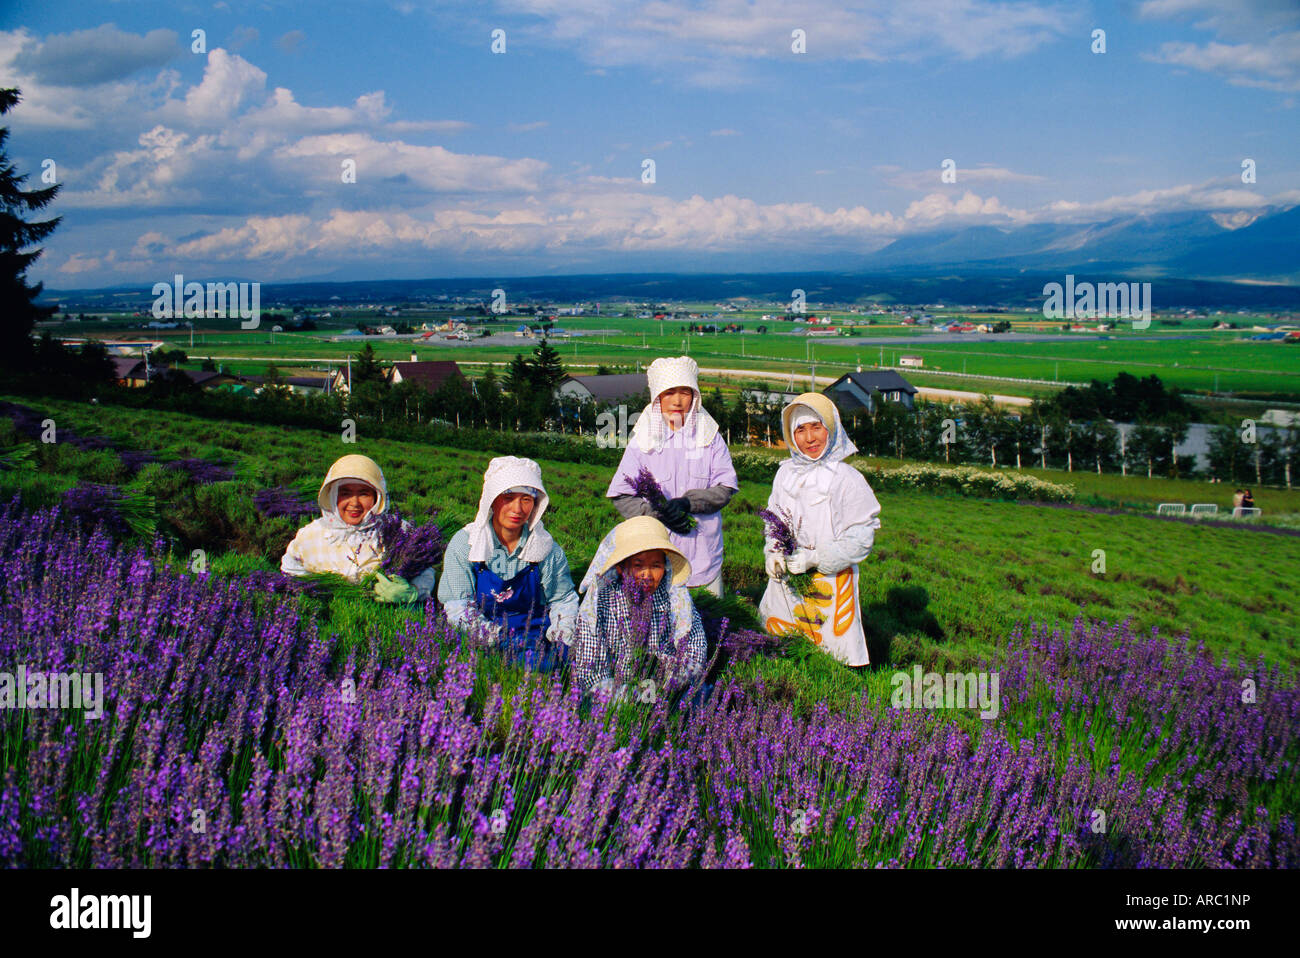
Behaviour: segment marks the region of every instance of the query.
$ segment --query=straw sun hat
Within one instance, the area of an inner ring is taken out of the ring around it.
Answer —
[[[333,506],[331,498],[330,487],[332,483],[350,480],[362,482],[372,487],[376,494],[376,502],[370,513],[376,515],[384,513],[387,507],[387,495],[386,482],[381,469],[371,458],[358,454],[350,454],[337,459],[330,468],[318,491],[317,502],[322,510],[328,512]]]
[[[658,520],[650,516],[638,516],[626,520],[614,528],[614,546],[600,573],[604,574],[626,559],[641,552],[651,550],[662,550],[672,568],[672,585],[683,585],[691,574],[690,564],[684,555],[670,542],[667,528]]]

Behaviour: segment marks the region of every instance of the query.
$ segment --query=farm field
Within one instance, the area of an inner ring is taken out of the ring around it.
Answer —
[[[107,436],[119,445],[26,442],[13,430],[0,432],[0,493],[39,508],[79,481],[115,483],[165,505],[179,538],[170,557],[67,529],[50,514],[0,507],[0,651],[17,661],[62,660],[105,675],[112,708],[93,730],[75,711],[4,712],[0,743],[11,771],[0,793],[0,863],[30,866],[674,866],[1296,866],[1297,657],[1286,573],[1300,558],[1300,538],[1242,529],[1218,529],[915,491],[881,493],[884,525],[861,578],[875,666],[855,674],[802,641],[726,662],[706,705],[582,702],[563,677],[532,677],[421,611],[379,607],[365,600],[283,595],[269,571],[299,520],[262,518],[251,504],[253,491],[274,483],[312,494],[326,465],[344,451],[367,453],[383,464],[396,505],[413,513],[430,504],[465,516],[473,507],[488,451],[475,453],[365,438],[345,447],[332,435],[66,402],[17,399],[69,436]],[[601,499],[608,469],[544,461],[553,508],[546,518],[578,577],[615,513]],[[1003,687],[997,712],[891,708],[893,669],[999,669]],[[749,482],[727,508],[727,601],[713,608],[740,618],[762,579],[758,509],[768,490]],[[144,447],[160,456],[134,473],[119,452]],[[196,543],[208,544],[208,573],[186,571]],[[1093,809],[1105,808],[1112,826],[1100,836],[1088,824]],[[1261,690],[1259,706],[1238,702],[1244,680]],[[1097,548],[1107,550],[1106,576],[1089,572]],[[189,828],[191,808],[205,809],[205,830]]]
[[[1127,332],[1101,342],[1094,334],[1080,334],[1080,342],[998,342],[996,338],[971,336],[970,342],[934,344],[919,334],[895,348],[846,344],[838,337],[807,337],[775,330],[767,334],[658,335],[633,332],[554,340],[566,364],[646,365],[657,356],[689,354],[704,367],[755,369],[806,376],[815,360],[819,376],[835,376],[859,367],[896,367],[902,354],[922,356],[927,367],[906,372],[924,385],[958,387],[958,377],[998,377],[1067,382],[1109,381],[1120,371],[1142,377],[1154,373],[1171,386],[1181,389],[1246,394],[1300,394],[1300,349],[1281,343],[1244,341],[1238,329],[1176,336],[1170,333],[1152,342]],[[267,334],[252,330],[248,334],[205,338],[188,351],[187,338],[176,341],[193,356],[256,356],[260,359],[345,361],[368,341],[382,360],[407,359],[413,349],[423,360],[446,359],[508,363],[516,353],[531,351],[537,339],[522,339],[500,346],[372,337],[345,343],[331,343],[311,333],[277,333],[273,345]],[[926,376],[937,368],[946,376]]]
[[[919,384],[962,389],[961,379],[981,376],[1085,383],[1094,378],[1108,381],[1123,370],[1139,377],[1157,373],[1165,383],[1179,389],[1300,397],[1300,351],[1292,344],[1248,341],[1251,331],[1184,327],[1162,329],[1156,320],[1150,330],[1078,334],[1078,341],[1016,342],[973,333],[961,342],[935,342],[932,333],[911,327],[858,326],[860,335],[897,337],[898,346],[858,345],[841,336],[806,336],[787,323],[770,321],[765,336],[752,331],[759,324],[746,317],[729,316],[716,322],[746,322],[746,333],[692,335],[679,332],[683,322],[596,317],[557,320],[564,329],[609,332],[554,340],[566,364],[644,365],[660,355],[689,353],[703,366],[750,369],[806,375],[815,361],[819,375],[837,375],[861,366],[897,366],[901,355],[921,355],[926,367],[906,372]],[[414,348],[421,358],[506,363],[518,352],[530,352],[537,340],[522,338],[495,345],[360,336],[349,342],[328,341],[346,327],[303,333],[271,333],[265,330],[199,333],[191,350],[188,334],[149,333],[187,350],[195,360],[210,355],[230,358],[255,357],[260,360],[342,362],[368,342],[382,360],[406,359]],[[512,320],[496,324],[496,333],[509,333],[517,323]]]
[[[1292,665],[1300,661],[1295,643],[1300,614],[1288,600],[1287,571],[1300,562],[1300,537],[1246,528],[1221,528],[1160,520],[1141,514],[1113,515],[1024,503],[987,501],[915,491],[881,492],[883,528],[860,580],[873,657],[882,661],[968,664],[1021,621],[1068,623],[1078,614],[1115,622],[1132,615],[1136,627],[1173,635],[1186,631],[1214,654],[1257,656]],[[365,438],[363,422],[355,446],[309,430],[229,425],[178,415],[46,400],[37,411],[82,435],[105,435],[171,458],[203,457],[231,463],[238,480],[209,487],[207,504],[248,568],[274,569],[294,526],[284,519],[261,524],[251,506],[251,493],[266,486],[298,484],[312,491],[333,458],[354,450],[370,455],[384,467],[396,504],[417,512],[432,506],[469,518],[477,505],[482,472],[491,456],[510,453],[508,435],[496,451],[470,452]],[[618,520],[604,496],[609,470],[584,464],[543,462],[553,505],[546,519],[580,578],[602,534]],[[768,487],[746,482],[725,513],[724,585],[755,603],[763,587],[761,524],[754,512],[766,505]],[[1172,493],[1223,496],[1223,485],[1076,474],[1072,476],[1096,495],[1114,494],[1148,510]],[[57,446],[38,450],[53,474],[65,489],[76,481],[122,482],[124,471],[111,455]],[[1268,491],[1260,495],[1300,513],[1300,491]],[[1106,552],[1106,575],[1091,573],[1096,549]],[[1041,473],[1048,481],[1070,481],[1064,472]],[[0,477],[6,496],[16,480],[12,473]]]

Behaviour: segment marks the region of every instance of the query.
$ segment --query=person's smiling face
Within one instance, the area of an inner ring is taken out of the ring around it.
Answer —
[[[694,391],[689,387],[680,386],[663,391],[659,397],[661,412],[672,430],[680,429],[694,402]]]
[[[801,424],[795,431],[794,438],[799,450],[811,459],[818,459],[825,449],[828,439],[828,430],[821,422],[809,422]]]
[[[365,482],[346,482],[339,485],[337,499],[337,510],[340,517],[347,525],[359,525],[367,511],[375,505],[377,498],[376,490]]]

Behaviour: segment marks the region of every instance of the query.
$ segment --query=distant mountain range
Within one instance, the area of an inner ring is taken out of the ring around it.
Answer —
[[[1093,274],[1110,273],[1147,278],[1172,277],[1232,281],[1245,279],[1300,284],[1300,206],[1282,210],[1229,214],[1198,212],[1127,216],[1091,224],[1037,224],[1016,228],[981,226],[907,236],[861,258],[857,268],[870,271],[886,268],[957,271],[1073,271]]]
[[[571,301],[623,299],[638,301],[721,301],[735,296],[783,303],[797,287],[805,290],[810,307],[819,302],[943,303],[1027,306],[1042,303],[1044,283],[1061,281],[1065,273],[1096,282],[1151,280],[1155,308],[1181,307],[1300,308],[1300,207],[1231,213],[1190,212],[1119,217],[1094,224],[1037,224],[1015,228],[978,226],[909,235],[868,253],[820,253],[794,263],[773,253],[700,255],[688,260],[664,256],[662,272],[599,272],[599,263],[574,264],[593,271],[564,275],[423,279],[341,280],[325,277],[303,282],[262,284],[262,303],[377,302],[431,300],[439,296],[489,298],[493,288],[505,288],[509,301]],[[42,300],[75,309],[140,308],[152,302],[150,286],[130,285],[98,290],[47,290]],[[231,276],[186,276],[186,280],[233,280]]]

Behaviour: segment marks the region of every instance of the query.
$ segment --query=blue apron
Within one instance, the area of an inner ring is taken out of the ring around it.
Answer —
[[[508,580],[504,580],[481,562],[473,562],[472,567],[475,579],[475,602],[489,622],[503,623],[504,629],[499,648],[511,662],[522,661],[527,668],[541,672],[549,672],[563,664],[567,660],[568,647],[562,643],[547,641],[545,637],[550,621],[538,563],[529,563],[526,568]]]

